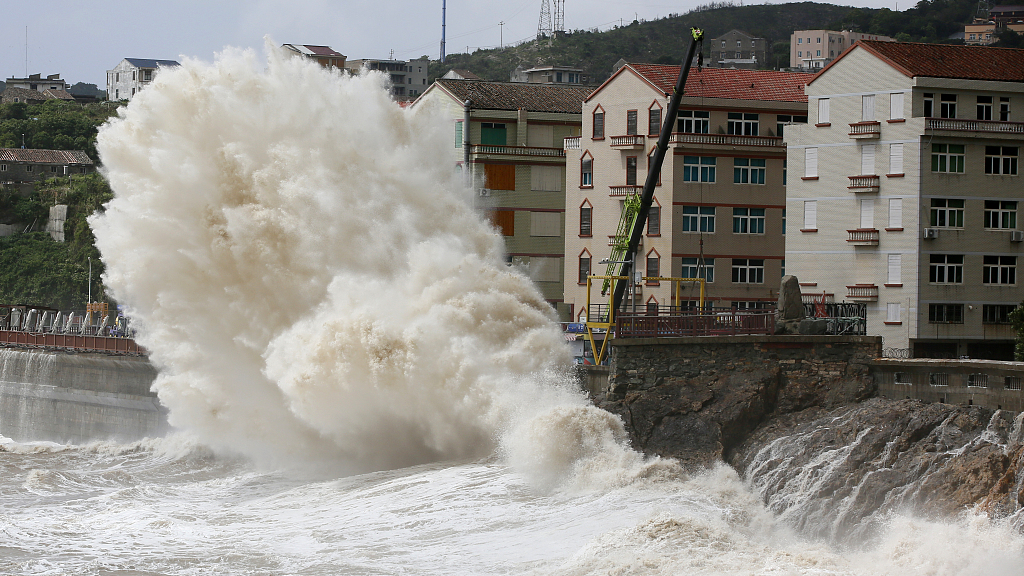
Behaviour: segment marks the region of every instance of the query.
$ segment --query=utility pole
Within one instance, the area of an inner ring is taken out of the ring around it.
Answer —
[[[499,31],[500,37],[499,35],[500,41],[500,46],[503,50],[503,28],[504,22],[500,20],[499,24],[499,28],[500,32]]]

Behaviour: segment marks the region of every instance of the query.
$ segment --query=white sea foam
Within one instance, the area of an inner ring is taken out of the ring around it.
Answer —
[[[619,419],[593,408],[565,380],[568,353],[549,307],[528,278],[504,263],[502,240],[472,207],[470,193],[452,170],[451,145],[443,121],[426,108],[402,109],[389,98],[381,75],[345,76],[269,47],[265,69],[253,53],[227,50],[213,64],[191,61],[164,73],[99,133],[98,148],[116,198],[92,222],[107,269],[103,280],[140,326],[139,338],[160,370],[155,387],[175,426],[193,431],[214,447],[239,451],[262,461],[318,463],[349,473],[485,455],[499,448],[546,487],[566,475],[615,475],[600,467],[645,465],[627,446]]]

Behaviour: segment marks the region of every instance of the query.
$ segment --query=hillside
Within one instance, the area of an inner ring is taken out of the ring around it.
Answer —
[[[685,54],[691,26],[705,29],[706,38],[714,38],[735,28],[768,39],[773,53],[770,62],[785,66],[788,59],[789,39],[792,31],[802,29],[849,29],[860,32],[881,34],[909,41],[941,42],[958,30],[962,32],[964,23],[969,22],[978,4],[971,0],[923,0],[914,7],[903,12],[808,2],[741,6],[724,3],[711,4],[681,15],[653,21],[633,23],[604,32],[574,30],[554,38],[528,42],[502,49],[479,50],[470,54],[448,54],[445,63],[431,61],[431,80],[454,68],[466,69],[488,80],[507,81],[511,72],[520,64],[528,67],[545,64],[581,67],[592,82],[600,82],[610,76],[613,64],[620,59],[657,63],[679,63]],[[705,43],[705,53],[711,48]]]

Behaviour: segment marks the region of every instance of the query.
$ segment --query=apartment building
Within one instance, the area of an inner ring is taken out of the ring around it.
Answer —
[[[708,66],[722,68],[736,68],[753,69],[769,67],[766,59],[767,41],[763,38],[758,38],[744,32],[735,29],[709,41],[710,51]]]
[[[1012,332],[1006,317],[1024,297],[1017,273],[1024,239],[1016,214],[1023,195],[1019,159],[1024,133],[1024,50],[968,46],[860,41],[818,74],[807,86],[811,123],[787,131],[789,168],[793,171],[787,191],[787,208],[792,220],[786,251],[787,271],[799,278],[804,294],[868,303],[867,333],[884,336],[885,348],[910,350],[915,357],[958,357],[1012,359]]]
[[[106,88],[108,100],[130,100],[140,91],[151,83],[161,69],[181,66],[177,61],[151,59],[125,58],[111,70],[107,71],[107,81]]]
[[[452,164],[460,171],[467,172],[476,190],[476,206],[487,214],[504,238],[509,263],[526,271],[565,322],[571,319],[570,309],[564,303],[562,274],[565,264],[566,157],[562,145],[565,137],[580,135],[582,102],[590,92],[591,88],[569,85],[492,82],[473,80],[438,79],[414,102],[412,106],[438,106],[450,118]]]
[[[350,72],[357,73],[364,68],[385,73],[391,80],[391,94],[395,99],[412,101],[427,90],[427,81],[429,58],[422,58],[415,60],[387,60],[363,59],[347,61],[344,65]]]
[[[53,74],[42,78],[41,74],[32,74],[25,78],[20,78],[10,77],[5,80],[6,89],[17,88],[41,92],[48,90],[53,90],[66,91],[68,87],[66,81],[60,78],[60,74]]]
[[[895,42],[893,38],[875,34],[866,34],[850,31],[812,30],[800,30],[791,34],[790,46],[791,50],[790,61],[790,68],[817,72],[824,67],[857,41],[864,40]]]
[[[710,303],[715,306],[760,307],[776,300],[784,267],[786,152],[784,141],[792,124],[806,122],[807,106],[803,89],[811,74],[692,67],[678,114],[672,123],[672,135],[635,267],[647,277],[705,277]],[[679,76],[680,66],[626,63],[582,103],[582,135],[565,140],[567,173],[565,301],[572,306],[574,318],[580,321],[587,315],[587,275],[604,275],[610,270],[599,262],[609,257],[626,199],[641,192],[663,123],[663,115]],[[630,297],[640,309],[674,303],[673,283],[653,280],[634,288]],[[679,298],[692,303],[700,296],[692,285]],[[599,283],[591,291],[592,302],[602,303]]]
[[[558,84],[586,84],[590,81],[587,76],[583,74],[583,69],[570,67],[549,65],[529,68],[519,65],[510,75],[510,81],[515,82]]]

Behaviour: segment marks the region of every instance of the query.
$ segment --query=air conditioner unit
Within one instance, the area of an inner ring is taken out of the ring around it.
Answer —
[[[1024,241],[1024,231],[1015,230],[1010,232],[1010,242],[1020,242]]]
[[[923,239],[934,239],[938,238],[938,229],[934,228],[924,228],[923,231]]]
[[[479,196],[484,197],[489,197],[491,194],[491,189],[482,188],[480,189],[479,190]]]

